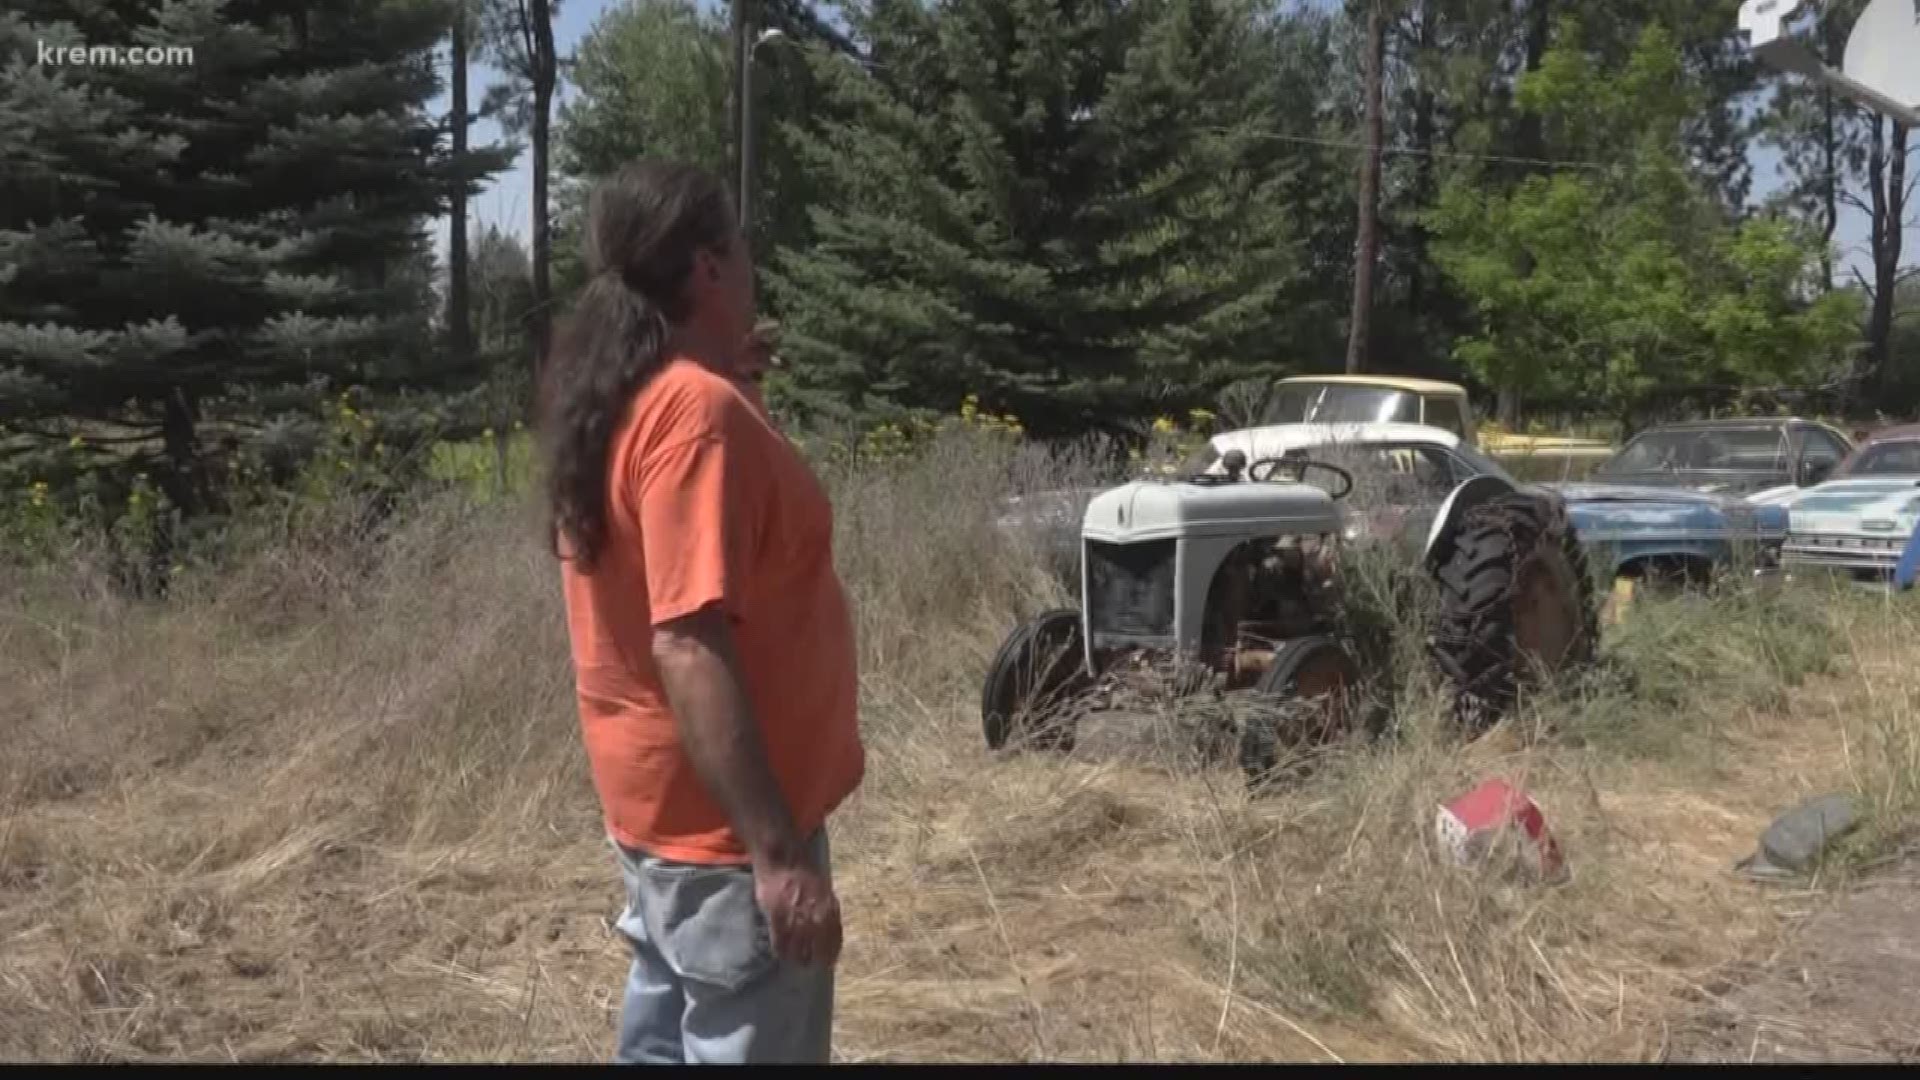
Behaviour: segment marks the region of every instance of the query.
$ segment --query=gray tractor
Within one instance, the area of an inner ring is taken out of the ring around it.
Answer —
[[[1141,479],[1101,492],[1088,503],[1080,526],[1080,608],[1047,611],[1012,631],[992,660],[982,690],[982,724],[989,748],[1074,749],[1081,718],[1132,693],[1254,695],[1258,705],[1235,723],[1240,765],[1255,787],[1270,779],[1283,758],[1379,720],[1377,683],[1387,665],[1377,650],[1357,642],[1345,612],[1339,567],[1355,477],[1337,464],[1294,456],[1249,462],[1234,450],[1220,468],[1178,479]],[[1488,725],[1510,708],[1520,688],[1531,680],[1593,658],[1598,630],[1595,592],[1574,527],[1552,494],[1482,475],[1455,487],[1431,520],[1416,556],[1439,594],[1425,649],[1454,691],[1456,718],[1471,727]]]

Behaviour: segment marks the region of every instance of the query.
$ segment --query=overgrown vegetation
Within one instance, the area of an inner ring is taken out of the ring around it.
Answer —
[[[1394,720],[1382,738],[1333,745],[1304,778],[1250,799],[1229,756],[1197,752],[1192,710],[1097,722],[1072,756],[991,757],[972,709],[988,657],[1020,618],[1073,601],[1070,537],[997,529],[1006,496],[1052,499],[1174,465],[1215,427],[1246,425],[1277,376],[1338,366],[1353,278],[1358,33],[1372,5],[1166,0],[1092,7],[1035,0],[848,4],[736,0],[732,30],[685,0],[618,0],[570,58],[556,55],[548,0],[335,0],[297,5],[24,1],[0,14],[0,701],[0,1054],[26,1059],[588,1059],[604,1057],[624,955],[604,923],[619,899],[577,736],[555,576],[530,504],[529,372],[578,275],[572,256],[584,190],[633,155],[668,152],[737,176],[736,57],[758,41],[752,241],[786,339],[768,395],[829,484],[839,516],[838,555],[858,620],[870,774],[834,837],[850,928],[836,1046],[849,1059],[1652,1058],[1703,982],[1774,940],[1779,913],[1728,869],[1778,809],[1820,791],[1853,790],[1871,810],[1839,870],[1895,851],[1920,811],[1912,601],[1805,584],[1636,599],[1589,672],[1528,698],[1516,718],[1471,744],[1447,721],[1421,645],[1432,597],[1403,551],[1357,549],[1341,566],[1349,620]],[[1368,369],[1463,379],[1507,427],[1603,434],[1644,406],[1910,411],[1920,379],[1913,285],[1900,269],[1904,134],[1750,61],[1734,36],[1736,0],[1383,0],[1390,142]],[[1445,866],[1430,839],[1435,805],[1493,774],[1521,781],[1540,799],[1575,868],[1559,888]],[[532,228],[481,231],[442,310],[428,230],[435,215],[464,205],[521,148],[467,147],[464,130],[485,114],[532,143]],[[473,116],[442,114],[437,50],[464,11],[465,50],[505,69]],[[194,67],[30,63],[39,45],[191,44]],[[1837,207],[1868,217],[1869,272],[1846,286]],[[1763,200],[1752,148],[1779,147],[1793,183]],[[1827,44],[1857,2],[1818,15]]]
[[[1779,923],[1760,895],[1726,871],[1778,808],[1821,790],[1858,790],[1874,808],[1880,852],[1914,809],[1911,674],[1888,646],[1916,628],[1909,606],[1811,590],[1639,600],[1606,641],[1603,673],[1532,700],[1515,723],[1463,745],[1411,650],[1402,650],[1394,736],[1341,748],[1298,784],[1250,800],[1231,761],[1206,764],[1146,729],[1097,725],[1072,757],[988,755],[972,707],[987,657],[1019,617],[1064,599],[1039,550],[993,526],[1000,498],[1110,476],[1098,461],[1049,458],[982,424],[953,423],[908,451],[821,458],[839,515],[839,560],[857,610],[870,778],[836,825],[835,848],[850,926],[837,1046],[850,1059],[1618,1058],[1652,1055],[1687,986],[1767,942]],[[9,565],[0,579],[0,708],[14,719],[0,776],[0,1052],[26,1058],[457,1059],[602,1057],[623,958],[603,924],[617,891],[577,744],[552,565],[520,494],[498,495],[483,454],[462,486],[408,494],[377,530],[368,493],[347,490],[255,516],[222,565],[184,567],[166,601],[137,601],[107,586],[96,549],[71,545],[58,564]],[[1575,870],[1559,889],[1447,868],[1431,842],[1433,807],[1490,774],[1522,781],[1543,803]],[[1375,607],[1407,620],[1417,595]]]

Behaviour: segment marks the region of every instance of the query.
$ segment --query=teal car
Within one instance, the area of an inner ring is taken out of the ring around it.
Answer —
[[[1920,523],[1920,424],[1879,432],[1846,459],[1831,478],[1786,500],[1791,525],[1781,555],[1787,572],[1827,569],[1870,582],[1884,582],[1897,577]]]

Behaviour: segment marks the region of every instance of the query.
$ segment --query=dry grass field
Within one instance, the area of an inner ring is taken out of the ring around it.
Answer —
[[[849,937],[841,971],[836,1054],[847,1060],[1643,1060],[1675,1055],[1686,1024],[1796,924],[1896,847],[1920,796],[1920,672],[1911,661],[1920,607],[1799,583],[1778,593],[1640,600],[1607,636],[1601,672],[1532,701],[1516,721],[1471,744],[1450,733],[1417,664],[1410,664],[1392,740],[1345,750],[1298,787],[1250,799],[1231,763],[1196,760],[1150,730],[1091,741],[1073,757],[989,755],[977,729],[978,680],[1001,637],[1020,617],[1061,600],[1038,558],[994,532],[992,505],[1011,483],[1041,485],[1050,469],[956,436],[909,462],[833,472],[842,566],[860,618],[869,778],[832,827]],[[382,540],[355,539],[346,513],[266,532],[242,562],[185,577],[164,604],[116,599],[78,551],[69,564],[6,570],[0,589],[0,1058],[36,1060],[604,1060],[626,959],[610,927],[619,891],[577,740],[554,567],[530,509],[447,496],[422,501]],[[1573,876],[1557,888],[1446,866],[1431,838],[1435,805],[1493,774],[1524,782],[1566,847]],[[1777,811],[1833,789],[1863,795],[1872,819],[1811,887],[1760,886],[1729,872]]]

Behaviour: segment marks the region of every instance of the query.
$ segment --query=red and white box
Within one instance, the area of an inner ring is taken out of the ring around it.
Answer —
[[[1504,780],[1493,779],[1439,808],[1435,828],[1440,844],[1458,866],[1469,866],[1481,861],[1498,840],[1507,835],[1524,841],[1519,846],[1523,866],[1543,881],[1564,881],[1568,869],[1558,844],[1549,830],[1540,807],[1526,794]]]

